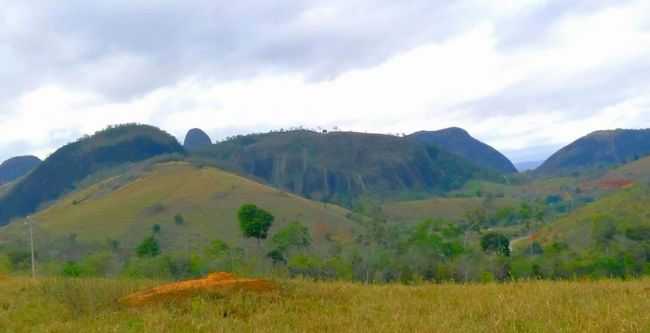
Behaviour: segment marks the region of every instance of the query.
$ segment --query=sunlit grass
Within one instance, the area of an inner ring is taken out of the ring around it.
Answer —
[[[45,279],[34,282],[23,277],[0,281],[0,326],[3,332],[152,332],[281,331],[378,332],[644,332],[650,332],[650,280],[582,282],[558,282],[542,281],[501,284],[453,284],[408,286],[400,285],[365,285],[343,282],[315,282],[296,280],[281,282],[279,291],[260,295],[239,293],[196,296],[182,300],[133,308],[122,306],[116,300],[132,291],[155,285],[155,281],[92,279]]]

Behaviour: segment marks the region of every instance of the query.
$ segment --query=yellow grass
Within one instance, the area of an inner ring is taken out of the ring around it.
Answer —
[[[343,282],[319,283],[297,280],[280,282],[281,288],[277,291],[262,295],[237,293],[208,296],[196,296],[172,302],[134,308],[120,306],[115,300],[154,282],[105,280],[46,280],[31,282],[27,279],[12,279],[0,282],[0,326],[3,332],[278,332],[570,332],[650,332],[650,280],[583,282],[525,282],[505,284],[467,285],[450,284],[410,286],[397,285],[367,286]]]

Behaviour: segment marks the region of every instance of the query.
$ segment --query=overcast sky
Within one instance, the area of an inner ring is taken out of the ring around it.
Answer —
[[[459,126],[518,161],[543,159],[561,146],[597,129],[650,127],[650,0],[629,1],[448,0],[323,0],[309,1],[273,0],[94,1],[0,0],[0,160],[19,154],[35,154],[43,158],[63,144],[111,124],[136,122],[156,125],[182,139],[188,129],[199,126],[216,139],[236,134],[299,126],[388,133],[405,133]]]

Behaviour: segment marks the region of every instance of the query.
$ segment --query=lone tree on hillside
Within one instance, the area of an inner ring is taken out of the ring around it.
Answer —
[[[254,238],[257,240],[258,248],[261,247],[261,240],[266,239],[268,235],[268,231],[273,223],[275,217],[268,212],[252,204],[246,204],[241,206],[238,212],[238,217],[240,228],[245,238]]]

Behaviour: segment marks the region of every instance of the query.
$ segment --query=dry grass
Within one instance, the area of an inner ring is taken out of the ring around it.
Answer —
[[[47,280],[32,282],[26,279],[10,279],[0,283],[0,326],[3,332],[211,332],[227,331],[244,332],[254,331],[285,332],[289,331],[352,332],[650,332],[650,280],[583,282],[526,282],[506,284],[466,285],[449,284],[412,286],[394,285],[370,286],[342,282],[320,283],[296,280],[281,283],[280,290],[260,295],[238,292],[228,294],[201,296],[135,308],[121,307],[116,300],[136,289],[152,285],[152,281],[83,280]]]

